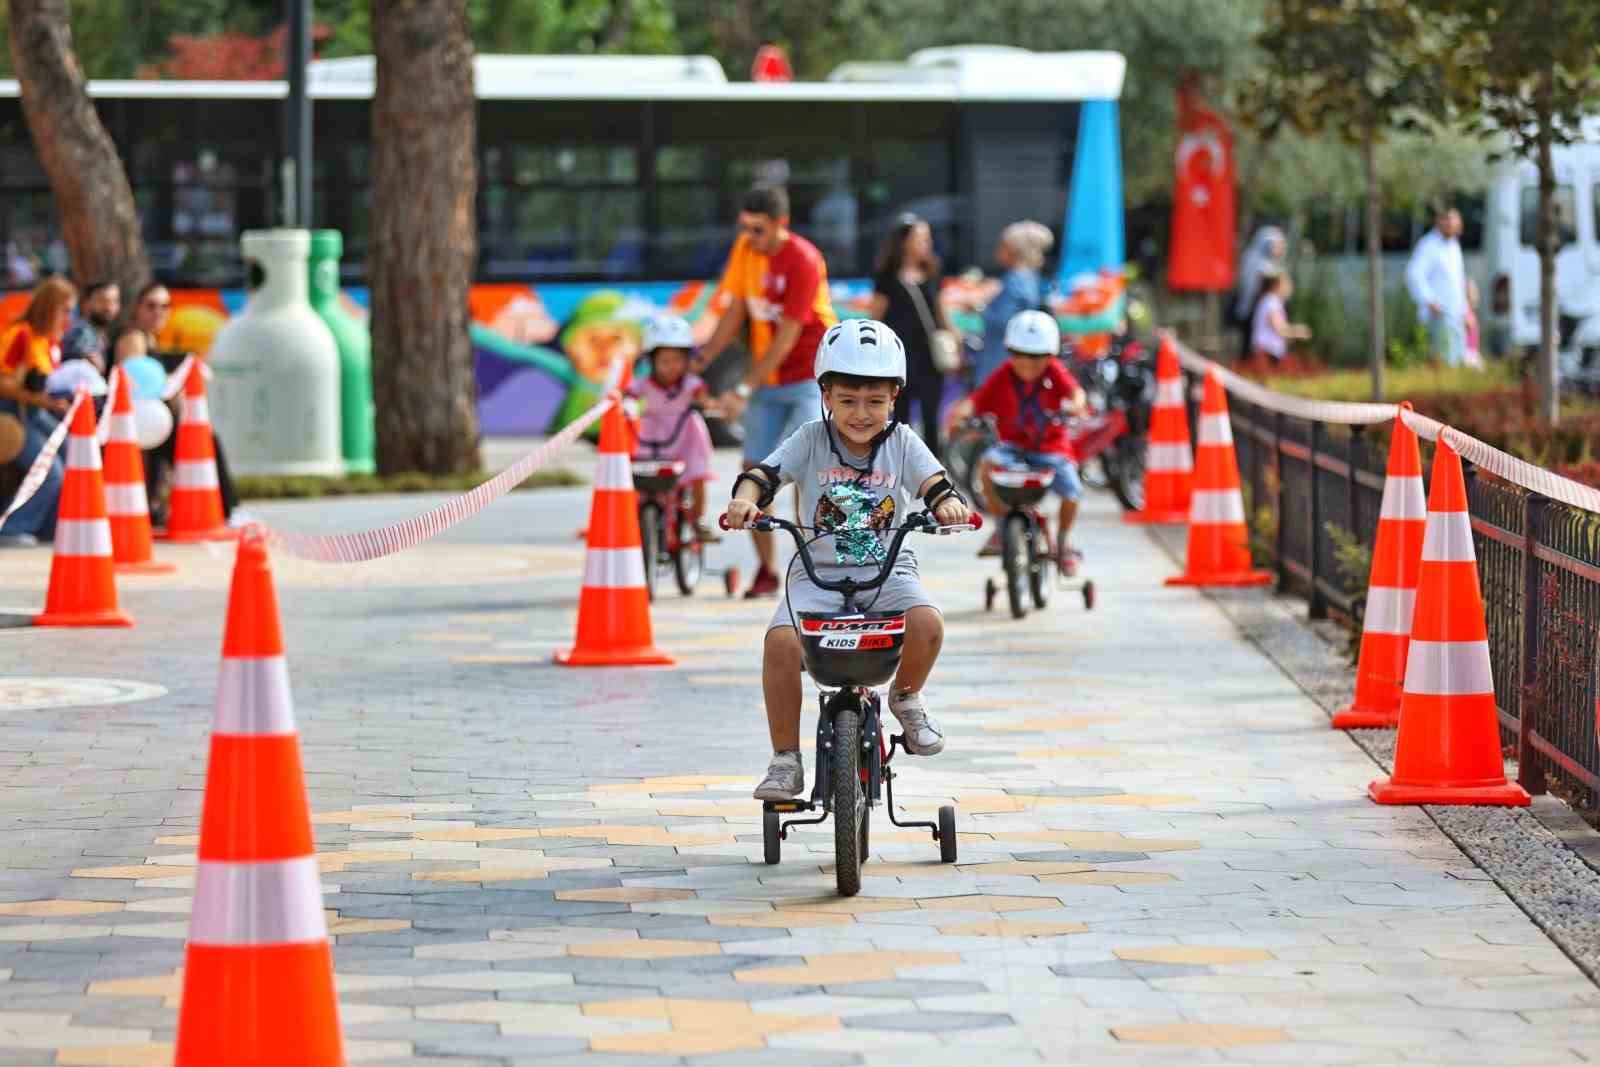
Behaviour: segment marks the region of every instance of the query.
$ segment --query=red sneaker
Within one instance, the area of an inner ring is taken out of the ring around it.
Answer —
[[[759,568],[744,596],[744,599],[757,599],[776,595],[780,590],[780,580],[775,573],[765,568]]]

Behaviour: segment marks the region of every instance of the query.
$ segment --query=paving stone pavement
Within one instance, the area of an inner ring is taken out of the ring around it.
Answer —
[[[1101,594],[1092,614],[1070,595],[1022,622],[984,613],[975,538],[917,539],[925,575],[947,611],[947,644],[928,696],[950,739],[942,756],[903,762],[897,798],[914,814],[954,801],[960,812],[960,862],[941,866],[934,842],[876,817],[863,894],[844,901],[833,895],[831,828],[792,833],[778,867],[761,863],[760,810],[748,793],[767,756],[758,685],[758,641],[772,604],[727,601],[711,577],[692,600],[668,592],[653,613],[658,641],[679,657],[674,669],[575,671],[550,666],[550,653],[570,640],[580,567],[581,490],[514,495],[444,540],[393,560],[340,569],[275,559],[349,1058],[358,1064],[731,1065],[1129,1063],[1579,1063],[1600,1060],[1600,991],[1418,810],[1369,804],[1373,763],[1196,592],[1161,588],[1168,559],[1101,498],[1088,503],[1081,535]],[[121,1066],[170,1061],[230,553],[201,546],[161,551],[182,564],[178,576],[122,581],[134,631],[0,631],[0,1063]],[[263,506],[267,520],[300,529],[351,529],[416,511],[414,499]],[[0,606],[37,604],[46,554],[0,553]],[[747,547],[732,543],[713,555],[748,567]]]

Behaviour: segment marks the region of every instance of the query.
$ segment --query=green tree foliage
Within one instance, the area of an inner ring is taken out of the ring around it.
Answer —
[[[1583,118],[1600,108],[1600,3],[1582,0],[1414,0],[1447,27],[1459,50],[1457,61],[1440,67],[1440,77],[1453,91],[1469,127],[1486,138],[1500,139],[1514,156],[1534,160],[1539,168],[1539,211],[1538,242],[1541,265],[1541,339],[1537,374],[1542,418],[1553,424],[1559,416],[1559,366],[1555,354],[1556,336],[1554,185],[1553,147],[1577,140]]]
[[[1416,132],[1444,117],[1450,99],[1436,72],[1445,39],[1425,12],[1406,0],[1274,0],[1257,41],[1264,60],[1242,87],[1242,113],[1255,129],[1270,140],[1286,125],[1304,134],[1332,133],[1347,145],[1361,148],[1366,199],[1365,238],[1368,263],[1368,354],[1374,399],[1382,400],[1385,351],[1380,222],[1383,202],[1378,161],[1379,145],[1392,130]]]

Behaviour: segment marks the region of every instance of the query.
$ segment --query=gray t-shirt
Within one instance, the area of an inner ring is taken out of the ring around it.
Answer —
[[[859,566],[878,568],[886,557],[891,534],[920,503],[917,491],[926,480],[943,471],[943,466],[911,428],[899,423],[880,447],[869,471],[867,458],[851,455],[829,423],[818,420],[806,423],[767,457],[764,465],[777,468],[782,483],[797,483],[800,496],[800,523],[834,532],[815,541],[809,550],[815,566],[831,568]],[[899,559],[914,568],[914,555],[904,546]]]

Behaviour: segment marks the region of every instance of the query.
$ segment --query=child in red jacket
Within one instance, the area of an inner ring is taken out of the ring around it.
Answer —
[[[996,496],[989,473],[996,467],[1021,466],[1047,468],[1055,472],[1051,488],[1060,500],[1056,551],[1065,573],[1073,573],[1082,554],[1070,545],[1069,532],[1075,520],[1082,489],[1075,453],[1065,424],[1051,417],[1060,413],[1087,414],[1087,397],[1079,384],[1057,359],[1060,348],[1060,330],[1054,319],[1044,311],[1026,310],[1009,320],[1003,339],[1010,358],[950,414],[952,422],[974,414],[992,416],[1000,442],[983,454],[978,471],[986,505],[993,515],[1003,515],[1007,509]],[[999,551],[999,525],[979,555],[996,555]]]

